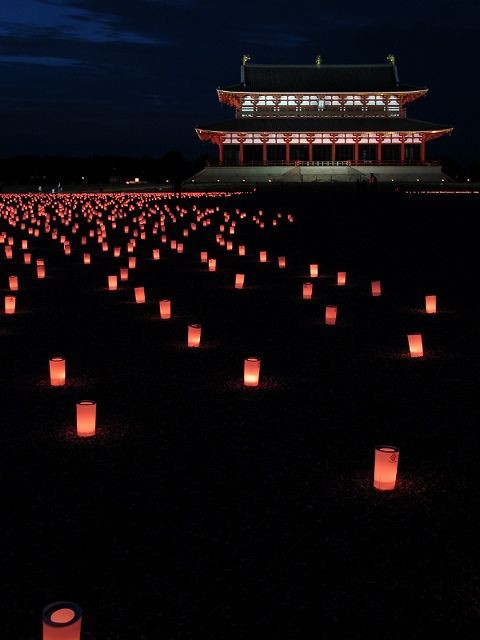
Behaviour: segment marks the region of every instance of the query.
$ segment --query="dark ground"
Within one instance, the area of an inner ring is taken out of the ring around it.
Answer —
[[[53,600],[68,599],[83,605],[85,640],[288,638],[370,639],[375,638],[477,637],[480,615],[478,492],[480,488],[478,398],[479,363],[478,236],[475,228],[480,201],[473,196],[438,197],[328,193],[305,199],[291,193],[277,201],[223,200],[220,210],[236,210],[294,213],[296,223],[265,228],[238,222],[238,234],[226,238],[247,245],[247,258],[239,258],[213,243],[218,222],[185,239],[185,255],[176,254],[156,239],[138,243],[138,267],[118,292],[105,291],[107,275],[126,265],[126,254],[116,260],[90,241],[93,265],[83,266],[78,233],[67,257],[58,241],[34,239],[0,219],[0,231],[31,241],[33,259],[45,257],[47,280],[36,280],[34,266],[25,266],[19,248],[9,262],[0,244],[1,285],[7,295],[8,275],[18,273],[17,314],[0,318],[2,410],[0,451],[1,545],[0,637],[4,640],[39,640],[41,608]],[[374,445],[391,443],[400,447],[399,483],[394,493],[379,493],[372,488]],[[75,402],[85,397],[98,401],[98,436],[83,440],[74,436]],[[262,387],[257,390],[242,387],[243,358],[250,354],[262,357]],[[48,357],[66,355],[68,383],[64,389],[48,387]],[[426,358],[414,361],[407,357],[407,333],[423,332]],[[319,263],[322,277],[314,282],[314,300],[300,300],[310,261]],[[202,323],[202,348],[185,348],[187,323]],[[422,313],[424,294],[437,293],[440,313],[433,317]],[[208,273],[198,258],[203,247],[218,258],[218,273]],[[338,302],[338,326],[323,326],[324,305]],[[159,320],[158,299],[172,297],[174,319]],[[146,286],[147,305],[134,305],[134,285]],[[238,292],[232,287],[235,271],[245,271],[247,288]],[[370,298],[370,279],[382,279],[383,297]],[[336,270],[347,270],[347,288],[335,287]],[[270,252],[269,264],[258,264],[258,249]],[[182,221],[166,230],[181,241]],[[287,270],[278,270],[275,256],[287,255]],[[155,262],[150,258],[153,246],[161,246],[162,260]]]

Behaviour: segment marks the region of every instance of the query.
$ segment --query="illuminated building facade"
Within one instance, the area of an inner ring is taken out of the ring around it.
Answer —
[[[396,174],[399,168],[407,175],[420,172],[418,168],[433,166],[426,158],[426,142],[452,132],[452,127],[412,119],[407,116],[407,106],[427,93],[427,88],[400,83],[394,56],[390,55],[386,64],[366,65],[326,65],[318,56],[315,65],[272,65],[250,64],[248,55],[243,58],[240,83],[218,89],[218,101],[235,109],[235,119],[197,127],[196,132],[201,141],[210,141],[218,147],[218,167],[265,168],[274,176],[286,175],[284,170],[292,167],[311,168],[304,176],[319,174],[314,168],[333,169],[338,173],[340,167],[357,168],[358,175],[374,171],[386,176]],[[273,168],[283,168],[283,172],[275,172]]]

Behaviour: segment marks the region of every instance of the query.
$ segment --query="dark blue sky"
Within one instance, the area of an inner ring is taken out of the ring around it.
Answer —
[[[0,99],[1,133],[0,154],[102,154],[160,155],[174,147],[193,157],[208,149],[195,139],[194,125],[234,115],[228,108],[218,105],[215,92],[217,85],[238,82],[241,53],[248,52],[256,63],[313,63],[317,53],[328,63],[382,63],[390,51],[396,55],[402,81],[431,88],[428,96],[409,109],[411,116],[457,127],[452,137],[431,144],[432,154],[450,155],[464,162],[479,156],[480,134],[477,123],[480,88],[478,77],[478,49],[480,38],[480,0],[404,0],[400,2],[344,0],[338,3],[320,0],[232,1],[200,0],[0,0],[0,72],[2,80]]]

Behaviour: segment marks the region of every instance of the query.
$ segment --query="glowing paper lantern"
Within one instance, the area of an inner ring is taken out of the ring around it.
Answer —
[[[410,354],[412,358],[421,357],[424,355],[423,348],[422,334],[408,334],[408,339]]]
[[[238,272],[235,277],[235,288],[238,289],[242,289],[244,285],[245,275],[243,274],[239,274]]]
[[[335,306],[326,306],[325,317],[325,324],[328,325],[334,325],[336,324],[337,312],[337,307]]]
[[[123,281],[127,281],[128,279],[128,268],[120,268],[120,280]]]
[[[153,259],[155,260],[159,260],[160,258],[160,251],[157,247],[156,249],[153,249]]]
[[[207,263],[208,261],[208,252],[204,251],[203,250],[200,254],[201,263]]]
[[[398,467],[399,455],[399,450],[397,447],[389,446],[377,446],[375,450],[374,481],[374,487],[382,491],[391,490],[395,488]]]
[[[89,253],[84,253],[83,256],[83,260],[84,264],[91,264],[91,257]]]
[[[314,278],[318,277],[318,264],[310,264],[310,277]]]
[[[135,300],[137,304],[140,304],[145,303],[145,291],[144,287],[136,287],[134,288],[135,296]]]
[[[31,254],[29,253],[25,253],[24,256],[24,264],[31,264]]]
[[[161,319],[170,319],[171,317],[171,301],[168,299],[164,299],[159,302],[160,315]]]
[[[45,277],[45,266],[40,264],[40,265],[37,266],[37,278],[40,279],[44,279]]]
[[[437,308],[437,299],[436,295],[429,295],[425,296],[425,309],[427,314],[436,314]]]
[[[313,284],[309,282],[307,282],[303,284],[303,299],[312,299],[313,289]]]
[[[65,358],[59,357],[54,357],[49,359],[50,382],[51,386],[64,386],[66,378],[66,363]]]
[[[128,268],[133,269],[137,268],[136,267],[136,257],[129,257],[128,266]]]
[[[373,297],[377,297],[381,296],[381,281],[372,281],[371,284],[371,293]]]
[[[189,324],[188,327],[188,347],[199,347],[201,338],[201,325],[197,324]]]
[[[239,245],[238,250],[239,257],[240,256],[245,256],[246,250],[246,249],[245,245]]]
[[[279,256],[278,259],[278,267],[281,268],[285,268],[286,266],[286,260],[285,256]]]
[[[9,276],[9,287],[11,291],[17,291],[18,289],[18,276],[14,275],[10,275],[12,276]]]
[[[83,400],[76,403],[77,422],[77,435],[81,437],[89,437],[95,435],[96,427],[96,401]]]
[[[346,272],[338,272],[337,275],[337,286],[345,286],[346,282]]]
[[[260,262],[264,263],[267,262],[267,251],[263,251],[265,250],[261,251],[260,252],[259,256]]]
[[[216,271],[216,259],[212,258],[208,260],[208,267],[210,272],[212,272]]]
[[[77,604],[70,602],[56,602],[49,605],[43,609],[42,618],[42,625],[43,631],[42,640],[81,640],[82,609]]]
[[[115,275],[109,275],[108,278],[108,288],[110,291],[115,290],[117,290],[117,276]]]
[[[5,308],[5,313],[8,314],[15,314],[16,300],[15,296],[5,296],[5,302],[4,300]]]
[[[260,369],[261,359],[253,357],[249,357],[244,360],[244,385],[248,387],[254,387],[258,386],[259,382]]]

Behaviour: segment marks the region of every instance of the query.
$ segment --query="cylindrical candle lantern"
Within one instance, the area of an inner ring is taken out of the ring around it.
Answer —
[[[258,386],[259,382],[260,366],[261,362],[260,358],[250,357],[244,360],[244,385],[250,387],[254,387]]]
[[[267,262],[267,251],[263,250],[262,252],[261,250],[259,256],[260,262],[264,263]]]
[[[80,606],[71,602],[55,602],[44,608],[42,614],[43,640],[80,640],[81,636],[81,632],[82,616],[83,612]]]
[[[84,253],[83,256],[83,260],[84,264],[91,264],[91,257],[89,253]]]
[[[246,252],[246,248],[245,245],[239,245],[238,250],[239,257],[240,256],[245,256]]]
[[[153,259],[155,260],[159,260],[160,258],[160,251],[157,247],[156,249],[153,249]]]
[[[377,297],[381,296],[381,281],[371,281],[371,293],[373,297]]]
[[[5,313],[8,314],[15,314],[16,300],[15,296],[5,296]]]
[[[9,286],[10,290],[15,291],[19,290],[18,289],[18,276],[14,275],[10,275],[12,276],[9,276]]]
[[[337,275],[337,285],[340,286],[345,286],[346,282],[346,272],[338,272]]]
[[[49,359],[49,363],[50,379],[51,386],[64,386],[66,378],[66,363],[65,358],[61,357],[53,357]]]
[[[144,287],[136,287],[134,288],[135,296],[135,300],[137,304],[145,303],[145,291]]]
[[[216,271],[216,259],[212,258],[208,260],[208,267],[210,272],[212,272]]]
[[[189,324],[188,327],[188,347],[199,347],[201,338],[201,325],[197,324]]]
[[[309,282],[307,282],[303,284],[303,299],[309,300],[312,299],[313,289],[313,284]]]
[[[389,446],[377,446],[375,450],[374,481],[374,487],[383,491],[395,489],[399,457],[399,450],[397,447]]]
[[[408,339],[410,354],[412,358],[421,357],[424,355],[423,348],[422,334],[408,334]]]
[[[278,259],[278,264],[279,268],[285,268],[286,266],[286,257],[284,256],[279,256]]]
[[[170,319],[171,317],[171,301],[168,299],[164,299],[159,302],[160,314],[161,319]]]
[[[310,264],[310,277],[314,278],[318,277],[318,264]]]
[[[325,324],[328,325],[334,325],[336,324],[337,312],[337,307],[335,306],[326,306],[325,317]]]
[[[77,421],[77,435],[81,437],[89,437],[95,435],[96,425],[96,401],[84,400],[76,403]]]
[[[127,281],[128,279],[128,268],[120,268],[120,280],[123,281]]]
[[[437,308],[437,299],[436,295],[428,295],[426,296],[425,297],[425,305],[426,313],[429,314],[436,314]]]
[[[40,279],[44,279],[45,277],[45,266],[43,265],[37,265],[37,278]]]
[[[245,276],[246,275],[237,273],[235,277],[235,288],[238,289],[242,289],[244,285]]]
[[[204,251],[203,250],[200,254],[201,263],[207,263],[208,261],[208,252]]]
[[[115,275],[109,275],[108,278],[108,288],[110,291],[115,290],[117,290],[117,276]]]
[[[31,254],[29,253],[25,253],[24,256],[24,264],[31,264]]]
[[[128,266],[128,268],[133,269],[137,268],[136,267],[136,257],[129,257]]]

